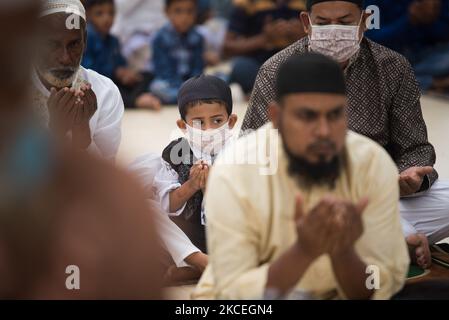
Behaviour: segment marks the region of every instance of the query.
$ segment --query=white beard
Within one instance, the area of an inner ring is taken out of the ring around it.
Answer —
[[[48,108],[47,104],[48,98],[42,91],[38,89],[39,86],[43,86],[36,70],[33,73],[33,81],[34,83],[32,93],[32,97],[33,101],[32,104],[40,122],[44,125],[48,125],[49,121],[49,115]],[[81,66],[73,76],[73,80],[68,85],[75,89],[75,90],[79,90],[83,85],[87,85],[89,83],[84,78],[83,72]]]
[[[79,66],[78,68],[70,77],[63,79],[60,78],[55,76],[52,72],[48,70],[44,71],[38,71],[40,76],[49,84],[54,87],[58,88],[71,87],[72,85],[76,80],[79,70]]]

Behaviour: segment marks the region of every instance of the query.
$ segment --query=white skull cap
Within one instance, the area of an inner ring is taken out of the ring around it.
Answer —
[[[80,0],[42,0],[42,9],[40,15],[40,17],[51,15],[56,13],[60,13],[75,14],[86,20],[86,14],[85,9],[83,5]]]

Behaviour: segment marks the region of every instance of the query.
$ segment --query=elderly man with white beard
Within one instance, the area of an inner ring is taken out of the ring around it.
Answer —
[[[84,7],[79,0],[44,0],[39,21],[39,40],[33,80],[34,88],[34,104],[41,120],[47,125],[56,137],[67,140],[75,149],[83,150],[114,161],[121,139],[121,123],[124,111],[123,101],[118,89],[111,80],[91,70],[83,68],[80,64],[86,45],[86,16]]]

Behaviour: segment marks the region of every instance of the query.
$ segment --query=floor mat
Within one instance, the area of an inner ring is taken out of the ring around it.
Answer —
[[[410,265],[407,277],[407,280],[417,279],[418,278],[423,277],[429,274],[430,272],[430,270],[425,270],[419,267],[414,265]]]

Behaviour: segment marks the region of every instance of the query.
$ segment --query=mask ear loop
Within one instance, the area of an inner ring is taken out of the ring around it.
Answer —
[[[358,35],[360,35],[360,29],[362,25],[364,12],[362,9],[362,12],[358,26],[358,30],[357,33],[358,37],[360,37],[358,45],[359,43],[359,46],[364,38],[364,34],[363,32],[361,36]]]
[[[308,16],[309,24],[310,31],[308,35],[309,45],[310,48],[310,44],[312,40],[313,28],[313,26],[309,12],[307,15]]]

